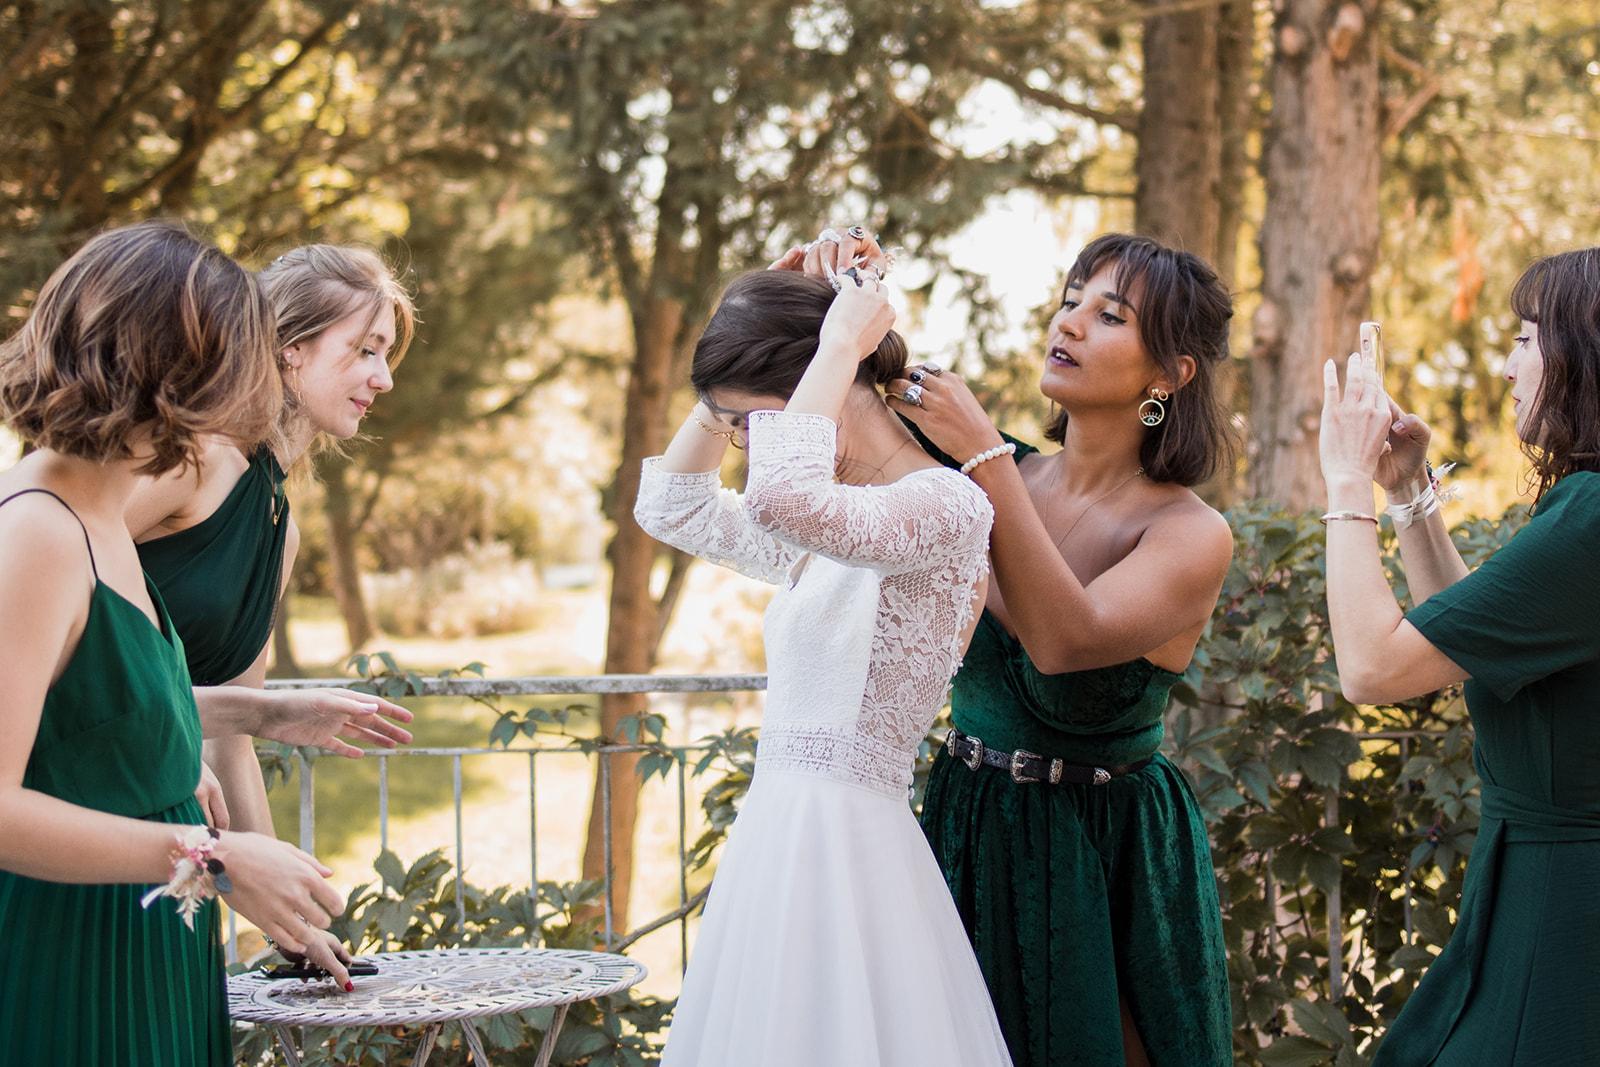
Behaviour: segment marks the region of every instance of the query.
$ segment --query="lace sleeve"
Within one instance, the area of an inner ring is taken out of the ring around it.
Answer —
[[[836,425],[822,416],[769,411],[752,413],[749,422],[750,471],[744,503],[754,523],[788,544],[849,564],[867,566],[887,574],[926,569],[933,563],[968,553],[985,551],[994,513],[985,493],[966,477],[939,467],[916,473],[887,486],[848,486],[835,483]]]
[[[659,470],[659,456],[645,461],[633,517],[654,538],[696,556],[774,585],[783,580],[799,553],[751,523],[738,493],[721,485],[719,472],[677,473]]]

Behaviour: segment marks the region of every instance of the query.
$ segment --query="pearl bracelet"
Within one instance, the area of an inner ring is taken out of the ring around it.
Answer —
[[[1016,451],[1016,445],[1010,442],[1006,442],[976,454],[960,466],[960,474],[969,475],[980,464],[1004,455],[1013,455]]]

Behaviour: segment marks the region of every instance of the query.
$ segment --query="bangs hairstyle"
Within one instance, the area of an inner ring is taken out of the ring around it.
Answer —
[[[691,386],[702,398],[712,389],[723,388],[789,399],[817,352],[821,326],[836,295],[829,281],[792,271],[760,270],[739,275],[728,285],[694,349],[691,370]],[[879,386],[904,375],[909,351],[902,336],[891,330],[871,354],[861,361],[855,381]]]
[[[1522,448],[1532,463],[1539,498],[1561,478],[1577,471],[1600,471],[1600,246],[1548,256],[1535,262],[1520,276],[1511,295],[1511,308],[1518,317],[1535,324],[1543,363],[1542,382],[1524,431]]]
[[[312,341],[348,316],[367,308],[369,316],[361,335],[365,339],[385,309],[393,311],[394,337],[386,358],[391,369],[401,362],[414,336],[416,316],[413,298],[384,259],[372,249],[355,246],[313,244],[294,248],[275,259],[258,274],[276,315],[277,327],[276,351],[280,359],[287,348]],[[300,409],[291,390],[287,392],[279,432],[282,437]]]
[[[0,345],[0,416],[33,446],[101,462],[129,459],[138,436],[147,435],[154,456],[138,472],[155,475],[197,462],[203,436],[217,435],[249,448],[270,436],[282,406],[282,388],[273,353],[274,324],[270,306],[255,278],[225,254],[175,222],[153,221],[110,230],[95,237],[50,275],[20,331]]]
[[[1213,269],[1193,254],[1172,249],[1146,237],[1121,234],[1101,235],[1084,248],[1068,273],[1062,296],[1064,304],[1069,287],[1083,287],[1103,266],[1114,265],[1114,289],[1125,299],[1139,301],[1133,308],[1143,346],[1160,369],[1175,381],[1180,378],[1178,358],[1189,354],[1197,364],[1191,381],[1173,391],[1162,423],[1145,431],[1139,459],[1150,480],[1194,486],[1212,477],[1231,457],[1233,444],[1217,396],[1217,380],[1227,363],[1232,297]],[[1056,444],[1064,443],[1069,417],[1065,411],[1057,411],[1046,426],[1045,436]]]

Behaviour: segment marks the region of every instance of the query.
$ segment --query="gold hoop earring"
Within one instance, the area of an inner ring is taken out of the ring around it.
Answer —
[[[1141,403],[1138,412],[1140,421],[1147,427],[1155,427],[1161,424],[1166,416],[1165,402],[1171,397],[1166,391],[1158,388],[1152,387],[1149,391],[1149,398]]]

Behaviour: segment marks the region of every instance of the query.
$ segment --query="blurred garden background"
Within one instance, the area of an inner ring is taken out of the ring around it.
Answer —
[[[1474,558],[1510,536],[1527,490],[1499,368],[1517,325],[1506,304],[1511,281],[1538,255],[1596,242],[1600,181],[1600,3],[1595,0],[740,0],[184,0],[0,2],[0,330],[14,330],[49,270],[99,228],[152,216],[184,217],[254,267],[307,240],[370,243],[406,270],[421,312],[420,334],[358,448],[318,457],[291,485],[303,546],[274,640],[276,678],[356,677],[403,693],[407,677],[476,665],[489,676],[760,672],[763,587],[661,549],[630,521],[639,470],[688,407],[687,354],[721,283],[833,223],[863,221],[898,250],[901,321],[917,355],[959,367],[1009,431],[1038,440],[1042,332],[1076,248],[1103,230],[1146,231],[1212,260],[1237,292],[1230,401],[1241,446],[1236,466],[1204,492],[1233,519],[1239,547],[1222,604],[1173,713],[1169,738],[1207,806],[1227,913],[1240,1063],[1360,1065],[1449,931],[1477,816],[1463,711],[1455,693],[1397,708],[1353,708],[1337,695],[1322,605],[1316,443],[1321,361],[1352,349],[1360,319],[1383,320],[1391,395],[1435,426],[1434,459],[1458,461],[1460,538]],[[377,883],[347,914],[347,932],[366,943],[595,943],[602,836],[614,841],[614,926],[637,930],[703,887],[747,772],[760,695],[418,699],[419,746],[581,745],[541,765],[537,786],[538,876],[549,888],[530,894],[527,766],[493,754],[462,762],[464,880],[473,886],[471,922],[454,913],[454,790],[449,759],[395,760],[388,773],[388,858],[378,864],[377,763],[317,762],[314,846],[346,886]],[[570,1029],[558,1063],[652,1063],[681,965],[681,936],[669,925],[629,947],[654,970],[641,995],[617,997]],[[292,839],[300,812],[294,754],[267,752],[279,833]],[[616,799],[602,806],[592,744],[639,741],[647,751],[609,758]],[[677,765],[687,768],[690,869],[680,886]],[[522,1047],[542,1023],[534,1017],[490,1034],[500,1048]],[[310,1062],[367,1062],[371,1047],[328,1043]],[[0,430],[0,466],[21,452]],[[710,754],[672,751],[713,735]]]

